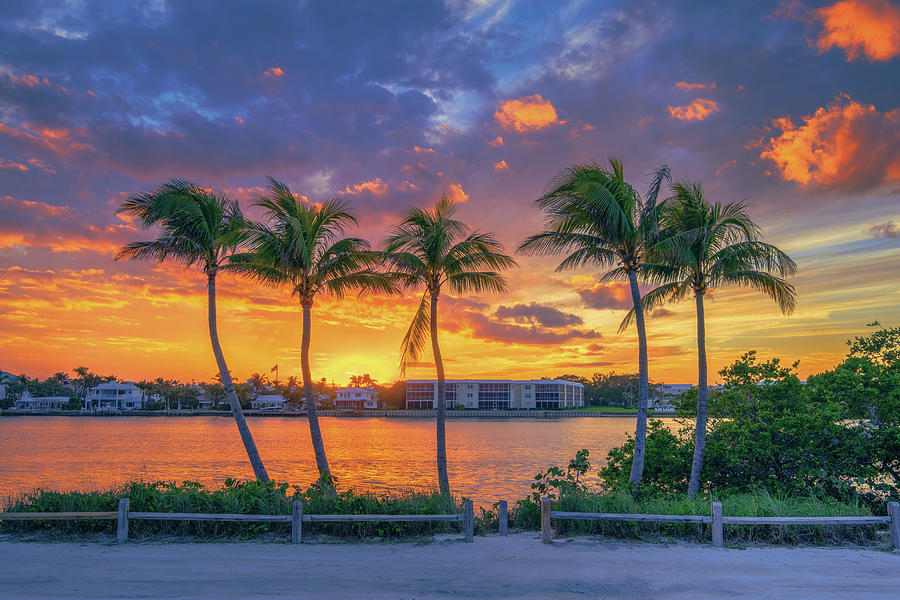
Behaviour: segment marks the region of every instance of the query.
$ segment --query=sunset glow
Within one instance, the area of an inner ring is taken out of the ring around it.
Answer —
[[[801,377],[830,367],[846,353],[845,341],[876,319],[889,326],[900,323],[900,103],[895,82],[900,81],[900,4],[886,0],[844,0],[820,4],[648,6],[571,2],[569,8],[498,2],[431,2],[389,16],[376,1],[350,11],[325,3],[293,3],[259,11],[251,2],[225,11],[189,2],[129,7],[112,3],[108,12],[72,5],[69,14],[41,14],[27,4],[3,19],[0,74],[0,370],[43,377],[84,364],[106,376],[210,381],[216,371],[207,331],[205,277],[196,269],[112,259],[122,245],[156,236],[115,211],[127,197],[179,176],[237,200],[250,218],[262,217],[254,205],[271,174],[313,204],[333,197],[350,201],[360,225],[347,231],[378,246],[410,206],[428,206],[443,194],[460,203],[459,218],[476,230],[494,232],[509,253],[543,225],[534,203],[556,172],[577,163],[622,158],[628,179],[644,193],[652,167],[667,164],[675,180],[701,181],[710,201],[746,201],[765,238],[797,260],[798,310],[786,318],[768,298],[743,288],[712,289],[706,307],[710,376],[748,350],[798,361]],[[440,337],[448,378],[523,378],[637,369],[635,331],[616,332],[632,301],[626,283],[600,283],[598,270],[555,273],[559,258],[517,256],[506,295],[441,296]],[[312,376],[343,384],[353,374],[368,373],[382,383],[399,379],[400,343],[420,298],[413,294],[319,299],[313,308]],[[239,380],[279,364],[281,377],[300,376],[300,310],[290,293],[224,274],[218,284],[220,338],[231,369]],[[696,325],[691,301],[661,308],[647,317],[651,380],[676,383],[696,380]],[[428,357],[406,373],[411,378],[435,377]]]

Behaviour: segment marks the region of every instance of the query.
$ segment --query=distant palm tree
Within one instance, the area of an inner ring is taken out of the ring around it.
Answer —
[[[704,296],[709,289],[729,285],[738,285],[755,289],[767,295],[775,301],[783,313],[790,314],[797,304],[794,287],[783,278],[796,272],[796,263],[778,247],[759,240],[759,228],[750,218],[743,203],[711,204],[706,201],[700,184],[677,183],[673,186],[674,196],[667,201],[663,212],[661,238],[653,250],[651,261],[644,266],[645,277],[660,285],[645,295],[642,301],[643,310],[649,311],[668,301],[680,301],[693,294],[695,300],[697,317],[698,366],[699,373],[695,445],[688,493],[691,498],[699,492],[699,479],[704,460],[706,433],[708,396],[704,304]],[[630,313],[622,324],[627,327]]]
[[[311,320],[311,309],[317,296],[327,293],[340,298],[354,288],[361,293],[370,292],[392,293],[395,288],[390,278],[371,269],[380,259],[364,239],[341,237],[346,227],[358,222],[346,201],[330,200],[320,204],[312,204],[294,195],[286,185],[269,177],[268,194],[254,204],[266,210],[266,223],[247,222],[245,230],[249,237],[250,252],[233,257],[232,268],[246,276],[269,285],[288,287],[298,297],[302,312],[301,366],[311,438],[320,476],[329,482],[332,478],[319,425],[309,359]]]
[[[541,233],[531,236],[522,243],[519,250],[529,255],[566,253],[566,258],[557,266],[557,271],[592,266],[609,269],[599,282],[621,279],[629,281],[637,323],[639,350],[638,412],[635,435],[635,448],[630,477],[632,483],[637,486],[642,479],[646,439],[649,386],[646,333],[638,283],[647,249],[656,242],[659,210],[657,198],[662,182],[670,177],[666,166],[656,170],[646,200],[625,180],[622,163],[611,158],[609,170],[594,163],[573,166],[556,174],[549,184],[549,190],[534,203],[546,214],[546,229]]]
[[[508,288],[500,271],[513,267],[516,263],[511,257],[502,253],[502,246],[491,233],[470,232],[467,226],[452,217],[458,208],[448,196],[443,196],[432,210],[413,208],[399,225],[391,227],[390,233],[385,242],[385,258],[392,276],[406,289],[425,288],[418,309],[402,342],[401,372],[405,373],[407,363],[417,360],[424,348],[426,341],[430,336],[438,383],[437,420],[436,430],[438,482],[442,495],[450,495],[446,450],[445,419],[445,374],[438,339],[438,300],[444,286],[455,294],[491,292],[503,292]]]
[[[118,212],[134,216],[143,227],[158,226],[161,233],[156,240],[129,244],[120,250],[115,259],[171,261],[188,266],[199,265],[207,277],[208,307],[208,322],[211,344],[228,401],[257,480],[268,481],[268,476],[241,408],[218,338],[216,306],[216,277],[219,271],[227,267],[229,259],[244,238],[242,214],[237,203],[184,180],[174,179],[151,192],[132,196],[124,201]]]

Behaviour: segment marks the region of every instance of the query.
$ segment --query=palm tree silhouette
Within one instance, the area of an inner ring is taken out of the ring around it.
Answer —
[[[339,298],[355,288],[360,293],[372,292],[393,293],[395,288],[390,278],[371,268],[379,262],[379,255],[371,250],[368,242],[359,238],[341,237],[346,227],[358,222],[346,201],[330,200],[320,204],[311,204],[294,195],[287,186],[273,178],[269,178],[268,193],[254,204],[266,210],[265,223],[245,222],[245,231],[249,239],[249,252],[235,256],[230,264],[233,269],[253,279],[272,286],[289,288],[292,296],[297,296],[302,312],[301,366],[311,438],[320,477],[329,484],[332,480],[318,419],[309,360],[312,307],[317,296],[327,293]]]
[[[257,480],[265,482],[269,479],[242,410],[220,345],[217,328],[216,297],[216,277],[219,271],[228,268],[230,258],[244,239],[242,214],[237,203],[185,180],[173,179],[151,192],[134,195],[124,201],[118,211],[134,216],[143,227],[159,226],[160,234],[156,240],[129,244],[120,249],[115,259],[170,261],[190,267],[198,264],[207,277],[209,335],[213,351],[228,401]]]
[[[646,200],[625,180],[622,162],[610,158],[608,169],[594,163],[573,166],[556,174],[549,184],[549,190],[534,202],[546,216],[545,231],[527,238],[518,249],[525,254],[568,254],[557,268],[558,272],[590,265],[609,269],[599,282],[623,279],[629,281],[637,326],[639,347],[639,371],[638,412],[635,435],[635,447],[630,479],[633,484],[639,485],[643,473],[646,438],[649,386],[646,334],[638,280],[647,251],[657,240],[659,208],[657,198],[662,182],[670,177],[668,167],[656,169]]]
[[[450,493],[447,465],[445,422],[445,374],[438,339],[438,301],[444,286],[452,293],[457,294],[507,291],[506,283],[500,271],[513,267],[516,263],[511,257],[502,253],[503,248],[492,233],[470,232],[465,224],[453,218],[457,208],[449,196],[443,196],[432,209],[412,208],[400,224],[392,227],[385,243],[384,256],[391,275],[405,289],[425,288],[415,316],[401,344],[401,374],[405,374],[407,364],[418,359],[424,349],[426,341],[430,336],[438,383],[437,420],[436,431],[438,481],[440,492],[447,497]]]
[[[642,300],[643,309],[648,312],[666,302],[682,300],[693,294],[696,303],[698,356],[698,390],[695,444],[688,494],[693,498],[700,489],[699,476],[704,462],[708,400],[704,297],[709,289],[729,285],[737,285],[756,289],[773,299],[783,313],[790,314],[797,304],[794,287],[783,278],[796,272],[796,263],[778,247],[759,240],[759,228],[752,220],[741,202],[723,204],[706,202],[701,184],[677,183],[673,187],[674,194],[666,203],[662,214],[660,240],[652,250],[651,257],[644,267],[644,275],[659,286],[646,294]],[[632,312],[623,320],[623,328],[628,326]]]

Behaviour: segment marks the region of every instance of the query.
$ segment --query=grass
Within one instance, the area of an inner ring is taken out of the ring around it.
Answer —
[[[132,511],[256,514],[291,514],[292,500],[303,500],[304,514],[446,514],[463,512],[461,499],[446,500],[436,491],[405,491],[391,494],[335,490],[315,484],[306,490],[288,493],[288,484],[228,481],[219,489],[208,489],[195,482],[132,483],[106,492],[59,492],[40,490],[10,500],[3,510],[13,512],[115,512],[120,498],[129,497]],[[688,515],[710,515],[710,498],[689,499],[683,495],[636,497],[627,493],[599,494],[579,491],[553,501],[554,511]],[[243,523],[207,521],[156,521],[134,520],[129,523],[129,537],[138,539],[183,538],[236,540],[257,538],[289,540],[290,524]],[[871,545],[878,541],[875,532],[884,526],[727,526],[726,541],[730,544],[768,543],[773,544],[842,544]],[[719,497],[726,516],[831,516],[872,515],[864,505],[817,498],[774,495],[764,491]],[[678,524],[559,520],[553,523],[558,536],[595,535],[656,542],[674,539],[710,543],[710,525],[687,523]],[[361,523],[304,523],[304,535],[326,535],[352,539],[429,537],[437,533],[462,533],[462,523],[437,522]],[[114,536],[116,521],[2,521],[0,532],[17,535],[39,535],[51,539],[71,540],[75,537],[98,534]],[[534,497],[510,504],[509,528],[533,531],[540,530],[540,507]],[[481,535],[498,531],[497,506],[476,511],[476,534]]]
[[[208,489],[195,482],[176,482],[133,483],[103,492],[57,492],[39,489],[9,501],[3,510],[11,512],[116,512],[120,497],[129,497],[131,511],[148,512],[233,514],[291,514],[293,500],[302,500],[304,514],[445,514],[462,512],[462,501],[448,501],[436,491],[407,491],[391,494],[379,494],[349,490],[336,490],[315,484],[306,490],[288,493],[289,484],[241,482],[230,479],[219,489]],[[140,538],[176,536],[188,536],[203,539],[247,539],[257,537],[290,537],[290,523],[248,523],[205,521],[168,521],[134,520],[129,523],[129,537]],[[356,538],[421,536],[461,531],[461,524],[440,522],[381,523],[366,522],[362,523],[304,523],[304,534],[320,534]],[[116,521],[0,521],[0,533],[44,532],[50,537],[67,537],[93,532],[115,535]]]
[[[710,504],[714,499],[723,503],[723,515],[756,517],[773,516],[829,517],[834,516],[869,516],[873,514],[861,503],[841,503],[830,499],[776,495],[763,490],[757,492],[728,495],[721,498],[697,498],[692,500],[683,495],[639,498],[627,493],[594,494],[581,492],[561,497],[552,503],[552,510],[576,512],[687,515],[710,515]],[[726,526],[725,535],[727,543],[762,543],[795,545],[849,543],[859,545],[874,544],[877,540],[876,531],[884,526],[790,526]],[[553,524],[559,536],[594,534],[620,538],[658,541],[662,539],[676,538],[706,543],[711,540],[711,525],[690,523],[651,523],[595,521],[557,520]],[[510,516],[510,524],[523,529],[540,529],[540,506],[534,498],[518,501]]]

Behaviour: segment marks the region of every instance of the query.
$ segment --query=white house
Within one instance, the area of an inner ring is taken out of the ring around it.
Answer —
[[[675,404],[679,401],[682,394],[690,390],[694,387],[692,384],[661,384],[656,387],[656,393],[651,395],[651,399],[649,408],[655,409],[657,413],[675,412]]]
[[[376,409],[380,408],[378,392],[372,387],[364,388],[352,387],[348,387],[337,390],[335,404],[335,408],[366,409]]]
[[[23,393],[21,398],[16,401],[15,406],[17,410],[41,411],[52,410],[62,410],[71,398],[62,396],[56,397],[32,397],[27,391]]]
[[[284,410],[286,406],[286,400],[280,394],[263,394],[258,396],[251,401],[251,408],[254,410],[271,411]]]
[[[8,386],[13,383],[19,380],[19,377],[11,373],[4,371],[0,370],[0,401],[6,398],[8,391]]]
[[[132,382],[109,382],[102,383],[97,386],[90,388],[85,400],[85,409],[89,411],[136,410],[144,408],[146,400],[144,391]]]

